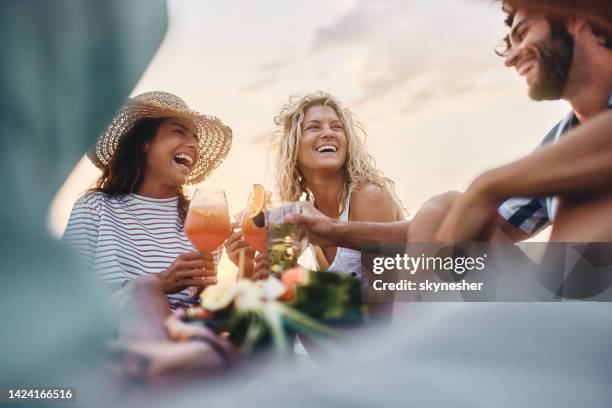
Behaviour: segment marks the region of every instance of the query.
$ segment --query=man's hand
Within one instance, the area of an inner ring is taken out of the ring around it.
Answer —
[[[196,251],[179,255],[169,268],[158,274],[161,285],[165,293],[176,293],[190,286],[205,287],[209,285],[213,285],[217,283],[217,276],[216,266],[212,254],[204,252]]]
[[[285,222],[292,224],[299,224],[304,226],[306,230],[308,238],[311,243],[325,247],[328,246],[337,246],[339,240],[334,226],[340,222],[337,220],[327,217],[316,209],[309,203],[302,203],[302,214],[290,214],[285,217]]]

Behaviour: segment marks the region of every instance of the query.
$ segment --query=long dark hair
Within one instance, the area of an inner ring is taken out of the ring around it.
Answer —
[[[143,182],[146,165],[147,154],[144,148],[145,144],[153,139],[162,123],[169,118],[146,118],[138,120],[119,140],[116,151],[109,163],[105,166],[92,191],[99,192],[113,196],[136,193]],[[185,195],[181,185],[178,192],[179,199],[177,208],[180,224],[183,225],[189,205],[189,201]]]

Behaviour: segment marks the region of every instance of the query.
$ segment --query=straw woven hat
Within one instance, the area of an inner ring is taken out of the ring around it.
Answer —
[[[109,162],[115,153],[120,138],[139,120],[145,118],[154,118],[173,117],[187,119],[193,123],[197,132],[199,143],[199,159],[189,176],[188,183],[193,184],[203,181],[222,162],[229,152],[232,140],[232,131],[217,118],[212,116],[207,116],[191,110],[182,99],[172,94],[161,91],[154,91],[141,94],[131,99],[120,109],[99,139],[88,156],[98,168],[103,169]]]

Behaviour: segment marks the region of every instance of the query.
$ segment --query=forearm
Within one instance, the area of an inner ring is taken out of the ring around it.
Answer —
[[[409,225],[409,221],[402,221],[398,222],[339,222],[333,225],[333,234],[338,246],[357,249],[365,245],[386,242],[405,242],[406,238],[406,232]]]
[[[578,195],[594,193],[612,187],[612,113],[605,113],[578,128],[553,145],[547,146],[522,159],[487,172],[474,182],[471,189],[476,190],[484,190],[490,196],[500,200],[514,196]]]

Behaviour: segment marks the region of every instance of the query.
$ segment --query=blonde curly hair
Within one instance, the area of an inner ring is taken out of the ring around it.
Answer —
[[[305,111],[312,106],[326,106],[333,109],[343,125],[347,141],[347,158],[343,168],[344,174],[343,199],[358,186],[365,183],[371,183],[385,189],[396,201],[402,210],[401,200],[396,195],[394,182],[385,176],[376,166],[374,158],[367,152],[365,143],[366,135],[364,128],[351,111],[343,107],[340,101],[326,92],[318,91],[303,96],[295,95],[291,96],[288,103],[282,106],[279,114],[274,120],[279,129],[276,134],[275,150],[276,154],[276,189],[281,199],[285,201],[298,201],[304,194],[306,201],[313,203],[315,199],[300,172],[297,161],[299,142],[302,135],[302,124],[304,119]]]

